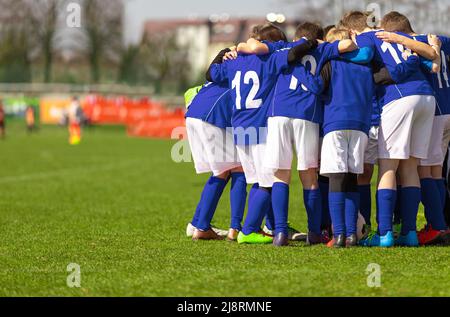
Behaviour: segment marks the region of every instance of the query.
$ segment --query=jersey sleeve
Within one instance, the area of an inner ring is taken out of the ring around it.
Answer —
[[[325,62],[329,60],[334,59],[340,57],[339,48],[339,41],[336,41],[332,43],[324,43],[322,47],[322,55],[321,59]]]
[[[273,42],[266,41],[262,41],[269,49],[269,53],[273,53],[276,51],[280,50],[284,48],[286,48],[288,43],[283,41]]]
[[[416,72],[420,71],[420,58],[414,55],[411,55],[406,61],[396,65],[395,67],[391,67],[387,65],[386,66],[393,80],[397,83],[401,83],[403,82],[409,77]]]
[[[349,52],[341,55],[341,58],[354,63],[365,64],[369,63],[373,58],[374,54],[374,52],[372,48],[368,47],[364,47],[351,52]]]
[[[220,83],[224,82],[228,80],[228,66],[230,62],[226,60],[226,62],[219,64],[212,64],[210,68],[210,72],[211,80],[216,83]]]
[[[289,49],[282,49],[271,54],[268,60],[269,69],[269,73],[272,75],[278,75],[282,72],[287,69],[289,65],[288,63],[288,59]]]
[[[297,68],[296,71],[296,76],[298,76],[298,78],[299,82],[303,84],[308,90],[309,91],[316,95],[320,95],[324,89],[324,83],[321,78],[320,76],[315,76],[310,73],[301,63]]]
[[[369,34],[363,33],[359,35],[358,35],[356,39],[357,44],[359,48],[368,47],[374,50],[376,49],[375,44],[375,43],[373,40],[372,34]]]

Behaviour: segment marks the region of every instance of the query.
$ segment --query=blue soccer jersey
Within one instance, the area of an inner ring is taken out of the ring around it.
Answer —
[[[193,99],[186,113],[185,117],[196,118],[209,123],[220,128],[224,129],[231,126],[232,102],[230,90],[227,83],[216,84],[216,83],[207,82]]]
[[[439,73],[425,72],[425,76],[431,85],[435,93],[436,101],[436,110],[435,115],[445,115],[450,114],[450,87],[449,76],[450,76],[447,57],[450,55],[450,38],[443,36],[438,36],[442,43],[441,52],[441,69]],[[428,39],[427,35],[421,35],[413,37],[417,40],[428,44]]]
[[[383,106],[395,100],[412,95],[434,95],[433,91],[424,74],[420,71],[416,71],[411,73],[405,78],[395,84],[382,86],[380,90],[380,104]],[[404,49],[402,45],[388,43],[381,40],[376,37],[376,31],[368,31],[357,36],[356,40],[359,47],[370,47],[375,51],[374,58],[375,62],[383,64],[393,76],[397,65],[405,62],[402,56]]]
[[[375,85],[373,79],[373,74],[370,65],[361,65],[342,60],[331,60],[331,78],[324,104],[324,114],[323,129],[325,135],[333,131],[344,130],[356,130],[368,134],[371,124],[371,117],[374,109],[373,104],[373,97],[375,94]]]
[[[272,53],[279,50],[287,48],[292,48],[298,45],[302,44],[307,41],[305,40],[307,39],[303,38],[297,41],[291,42],[280,41],[274,42],[272,42],[262,41],[262,43],[266,44],[269,49],[269,53]]]
[[[234,132],[236,144],[240,145],[265,143],[267,130],[267,114],[270,103],[273,97],[273,88],[280,73],[287,69],[289,49],[283,49],[270,54],[261,56],[253,55],[239,55],[236,60],[228,61],[221,64],[213,64],[210,69],[211,78],[216,82],[222,82],[226,80],[231,88],[231,97],[233,101],[232,125]]]
[[[324,64],[331,59],[339,57],[339,52],[338,48],[339,42],[337,41],[333,43],[325,43],[321,44],[302,59],[302,65],[291,67],[281,74],[278,79],[274,91],[274,95],[269,112],[269,117],[278,116],[301,119],[311,121],[316,123],[320,123],[323,117],[322,112],[322,105],[315,92],[305,86],[302,82],[304,67],[313,75],[319,74]]]
[[[379,100],[379,89],[380,91],[379,85],[376,85],[375,87],[374,94],[372,98],[372,107],[371,122],[371,126],[379,127],[381,116],[381,108]]]

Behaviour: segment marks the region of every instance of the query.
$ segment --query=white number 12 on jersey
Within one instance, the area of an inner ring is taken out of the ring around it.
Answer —
[[[252,109],[259,108],[262,104],[262,99],[255,99],[258,92],[260,88],[260,81],[258,76],[255,71],[247,71],[244,76],[244,84],[250,84],[250,80],[252,83],[252,87],[246,99],[245,106],[246,109]],[[232,82],[232,89],[236,89],[236,109],[242,109],[241,100],[242,99],[240,90],[241,86],[241,82],[242,72],[237,70],[235,77]]]

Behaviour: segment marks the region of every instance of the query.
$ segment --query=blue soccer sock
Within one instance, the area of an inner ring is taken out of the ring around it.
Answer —
[[[262,221],[267,212],[268,208],[270,207],[271,201],[271,195],[269,191],[260,187],[254,194],[248,205],[248,211],[243,228],[242,227],[242,232],[247,235],[254,232],[259,232],[261,228]]]
[[[397,192],[396,201],[393,213],[394,223],[396,224],[400,224],[401,222],[401,186],[397,186]]]
[[[392,231],[393,216],[393,212],[395,207],[397,194],[397,190],[387,189],[381,189],[377,191],[378,211],[378,230],[380,235],[383,236],[389,231]]]
[[[445,181],[442,177],[441,179],[435,179],[436,184],[438,189],[441,202],[443,209],[443,214],[446,203],[446,186]]]
[[[193,217],[191,221],[191,224],[195,227],[197,227],[200,214],[201,208],[203,202],[205,189],[208,185],[208,183],[210,180],[212,176],[206,182],[202,191],[200,199]]]
[[[411,231],[416,231],[417,229],[416,222],[417,224],[417,218],[418,210],[421,198],[421,189],[418,187],[402,187],[401,192],[401,207],[402,227],[401,234],[405,235]]]
[[[327,178],[320,176],[319,177],[319,182],[318,182],[320,190],[321,196],[322,213],[321,222],[321,227],[322,229],[326,229],[330,227],[331,225],[331,220],[329,206],[329,201],[328,197],[329,193],[329,182]]]
[[[446,230],[446,225],[443,210],[442,202],[437,182],[431,178],[421,179],[421,200],[424,206],[425,210],[425,216],[427,220],[428,224],[431,224],[432,228],[436,230]]]
[[[265,225],[270,231],[274,231],[276,226],[275,223],[275,219],[274,210],[272,204],[269,207],[265,216]]]
[[[259,184],[257,182],[255,185],[254,183],[250,190],[248,196],[248,201],[250,204],[250,202],[259,188]]]
[[[289,185],[281,182],[277,182],[273,184],[272,191],[272,205],[275,223],[275,235],[279,233],[284,233],[287,237],[288,233],[288,216],[289,194]]]
[[[216,210],[219,200],[228,181],[220,178],[214,177],[210,178],[205,186],[203,195],[202,204],[199,216],[197,225],[196,227],[202,231],[206,231],[210,229],[210,224]]]
[[[201,199],[197,206],[196,210],[193,217],[191,221],[191,225],[195,227],[197,227],[201,208]]]
[[[371,185],[369,184],[367,185],[360,185],[359,184],[358,189],[360,196],[360,211],[365,220],[366,224],[371,225],[371,206],[372,202],[371,195]]]
[[[230,198],[231,216],[231,221],[230,228],[232,229],[241,230],[241,225],[245,209],[247,196],[247,185],[245,175],[244,173],[231,173],[231,181]]]
[[[320,234],[321,232],[322,216],[322,199],[320,189],[314,190],[303,190],[303,196],[306,212],[307,210],[308,224],[308,230],[313,233]]]
[[[342,192],[329,192],[329,202],[330,214],[332,221],[333,228],[333,232],[334,238],[341,234],[346,234],[345,221],[345,198],[346,194]]]
[[[346,235],[349,236],[353,234],[356,234],[357,230],[357,226],[358,214],[360,207],[360,196],[359,192],[347,192],[345,198],[345,221]]]

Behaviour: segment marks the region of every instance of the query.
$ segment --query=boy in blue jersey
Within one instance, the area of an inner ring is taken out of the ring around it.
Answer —
[[[369,237],[361,242],[362,245],[389,247],[395,245],[392,230],[392,217],[397,195],[396,173],[398,169],[402,187],[401,192],[402,231],[400,237],[395,241],[397,245],[408,246],[418,246],[418,241],[416,231],[416,219],[421,196],[419,176],[417,172],[418,160],[427,158],[428,142],[431,135],[435,101],[433,90],[420,71],[413,71],[395,79],[396,84],[386,85],[382,88],[380,99],[382,110],[380,125],[378,148],[379,152],[379,178],[377,195],[378,209],[378,226],[379,234]],[[379,39],[374,31],[367,26],[367,17],[364,13],[355,11],[348,14],[342,20],[342,25],[350,30],[359,47],[372,47],[375,52],[374,61],[380,64],[384,64],[394,78],[396,66],[405,62],[403,55],[405,47],[414,51],[423,57],[433,60],[437,57],[435,51],[427,45],[407,38],[399,45],[393,45]]]
[[[444,218],[445,192],[445,183],[442,177],[442,172],[444,160],[450,138],[450,88],[448,67],[445,55],[450,53],[450,39],[443,36],[438,37],[434,36],[420,35],[415,34],[407,17],[397,12],[390,12],[381,20],[384,31],[399,32],[412,36],[417,40],[431,45],[435,50],[439,57],[435,62],[441,68],[437,73],[433,73],[427,70],[424,71],[426,77],[435,92],[436,100],[436,108],[431,137],[429,143],[428,158],[420,160],[419,167],[419,173],[421,185],[422,198],[422,202],[425,208],[425,216],[427,220],[427,224],[418,234],[418,240],[421,245],[429,245],[445,243],[450,240],[450,231],[447,226]],[[397,42],[401,41],[401,37],[393,34],[388,36],[392,42]]]
[[[329,205],[333,228],[333,239],[328,245],[332,247],[351,247],[357,245],[357,223],[359,207],[359,194],[357,184],[357,175],[363,173],[364,152],[366,148],[370,126],[370,120],[372,109],[372,99],[374,86],[372,70],[370,66],[357,64],[336,58],[325,64],[321,72],[321,77],[324,83],[326,93],[324,107],[324,115],[323,124],[324,136],[322,148],[320,174],[329,177],[330,182],[329,197]],[[326,40],[333,42],[350,37],[347,30],[331,29]]]
[[[272,171],[264,167],[263,163],[266,153],[267,121],[267,114],[273,95],[273,87],[279,74],[292,65],[300,63],[302,57],[311,49],[317,47],[317,41],[307,41],[290,49],[284,49],[265,55],[254,55],[240,54],[237,59],[221,63],[221,57],[215,59],[207,73],[207,79],[216,82],[228,81],[231,88],[235,106],[233,110],[232,123],[239,156],[246,176],[247,182],[253,184],[258,184],[249,200],[248,213],[243,228],[238,237],[238,243],[271,243],[273,239],[260,233],[262,220],[271,204],[271,190],[274,180],[274,176]],[[276,27],[270,24],[263,27],[260,31],[260,39],[271,42],[286,41],[284,33]],[[245,50],[246,44],[238,45],[238,50]]]
[[[245,207],[247,193],[245,176],[236,153],[232,134],[225,130],[231,126],[231,107],[230,90],[226,84],[217,84],[209,82],[203,86],[195,97],[190,101],[186,115],[186,126],[189,142],[197,173],[212,173],[204,188],[194,216],[187,230],[188,236],[192,235],[193,240],[213,240],[222,239],[224,232],[211,228],[211,221],[222,193],[226,185],[231,177],[230,201],[231,207],[231,223],[228,235],[228,240],[235,240],[240,229]]]
[[[321,104],[316,96],[319,92],[314,83],[308,80],[308,76],[304,76],[306,69],[313,74],[320,71],[324,63],[330,59],[339,57],[341,53],[349,52],[358,48],[350,39],[346,41],[321,44],[302,59],[302,65],[291,67],[280,75],[275,86],[273,99],[269,109],[267,151],[265,166],[275,171],[275,180],[272,191],[272,203],[275,215],[276,237],[274,243],[282,245],[287,233],[287,220],[289,196],[289,187],[291,175],[291,167],[295,149],[297,157],[297,168],[303,187],[303,197],[308,219],[308,231],[307,244],[327,243],[329,237],[322,235],[321,228],[322,209],[321,196],[318,184],[317,171],[319,164],[319,124],[322,119],[322,109]],[[300,43],[306,40],[322,39],[323,31],[321,27],[313,23],[306,22],[297,27],[295,43]]]

